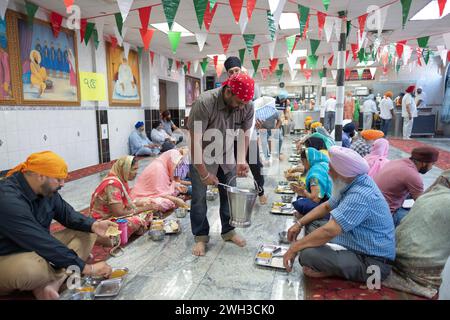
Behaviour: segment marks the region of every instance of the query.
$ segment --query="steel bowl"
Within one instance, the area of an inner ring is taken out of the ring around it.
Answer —
[[[80,291],[82,292],[77,292],[72,295],[67,299],[69,300],[94,300],[95,296],[95,294],[94,292]]]
[[[281,198],[283,203],[291,203],[293,199],[293,196],[291,195],[282,195]]]
[[[157,230],[153,229],[148,232],[149,237],[154,241],[160,241],[164,239],[165,235],[165,231],[163,230]]]
[[[287,237],[288,233],[287,231],[283,231],[279,233],[279,241],[280,243],[289,244],[288,238]]]
[[[184,208],[178,208],[175,210],[175,214],[177,218],[182,218],[186,217],[188,210]]]
[[[287,186],[288,185],[288,181],[279,181],[278,184],[280,186]]]

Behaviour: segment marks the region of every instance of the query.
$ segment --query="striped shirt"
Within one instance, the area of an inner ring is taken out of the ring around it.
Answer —
[[[364,158],[366,155],[370,154],[371,150],[371,145],[370,145],[363,140],[363,138],[360,138],[353,142],[352,143],[350,148],[355,151],[359,154]]]
[[[331,213],[332,218],[339,224],[343,231],[343,233],[334,238],[331,242],[341,245],[348,249],[364,255],[387,258],[393,261],[395,258],[395,230],[393,220],[387,203],[381,192],[375,183],[367,174],[356,177],[350,185],[344,190],[340,199],[330,198],[329,204],[332,210]]]

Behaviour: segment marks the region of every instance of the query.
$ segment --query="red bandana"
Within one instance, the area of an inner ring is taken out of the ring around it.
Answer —
[[[234,74],[233,76],[223,83],[223,86],[228,85],[231,89],[232,93],[236,95],[245,103],[246,103],[252,100],[254,96],[254,80],[249,76],[240,72],[239,74]]]

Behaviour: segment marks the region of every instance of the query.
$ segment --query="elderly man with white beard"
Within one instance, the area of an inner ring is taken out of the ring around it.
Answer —
[[[284,265],[289,273],[292,269],[295,257],[299,253],[299,261],[305,275],[311,277],[329,277],[334,276],[365,283],[372,274],[375,266],[379,268],[382,281],[390,274],[392,264],[395,259],[395,229],[388,205],[379,189],[372,179],[367,175],[369,167],[366,161],[356,152],[347,148],[335,146],[329,149],[330,159],[330,168],[329,173],[332,179],[333,187],[331,198],[297,221],[288,231],[288,238],[291,243],[289,250],[284,254]],[[331,215],[330,221],[303,238],[296,240],[302,228],[314,221],[322,218],[329,214]]]

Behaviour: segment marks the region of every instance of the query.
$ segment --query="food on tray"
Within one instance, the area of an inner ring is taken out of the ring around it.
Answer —
[[[81,287],[76,290],[79,292],[94,292],[95,290],[96,289],[92,286],[84,286],[86,287]]]
[[[270,259],[272,257],[272,253],[270,252],[266,252],[264,251],[257,254],[258,259],[259,258],[264,259]]]
[[[285,205],[284,203],[280,202],[274,202],[273,205],[273,207],[281,207]]]
[[[151,225],[151,229],[156,230],[163,230],[164,228],[164,221],[160,219],[156,219],[158,220],[153,220]]]
[[[112,237],[120,235],[123,232],[118,229],[118,225],[117,224],[109,227],[108,228],[105,234],[108,237]]]
[[[118,269],[116,270],[115,270],[111,273],[110,278],[110,279],[119,278],[123,277],[124,276],[128,273],[127,270],[123,269]]]

